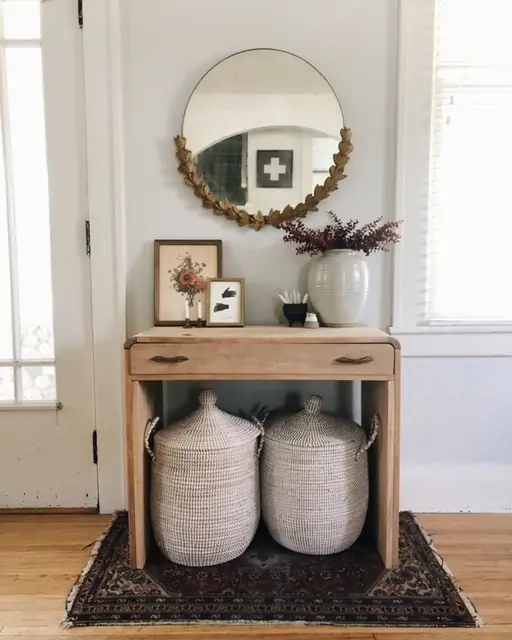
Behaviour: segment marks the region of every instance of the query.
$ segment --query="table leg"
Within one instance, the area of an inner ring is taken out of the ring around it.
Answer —
[[[151,538],[149,518],[149,468],[150,460],[144,448],[144,429],[148,420],[158,415],[159,407],[159,383],[131,381],[128,377],[126,393],[127,461],[128,499],[130,543],[130,561],[133,568],[142,569],[145,565],[149,549]]]
[[[370,498],[370,505],[377,547],[386,568],[390,569],[398,567],[399,511],[399,456],[400,452],[399,423],[399,379],[395,382],[370,382],[366,381],[362,383],[362,413],[364,424],[369,425],[373,415],[378,414],[380,418],[380,429],[375,443],[370,451],[370,477],[372,494]]]

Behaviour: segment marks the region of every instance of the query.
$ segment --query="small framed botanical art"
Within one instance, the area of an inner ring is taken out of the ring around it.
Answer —
[[[206,322],[207,326],[232,327],[244,327],[245,305],[245,279],[221,278],[210,278],[207,283],[206,306]]]
[[[207,282],[209,278],[218,278],[222,276],[222,240],[154,240],[154,326],[175,326],[183,325],[186,319],[204,318]]]

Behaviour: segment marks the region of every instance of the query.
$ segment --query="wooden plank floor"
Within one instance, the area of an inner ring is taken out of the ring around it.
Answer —
[[[271,638],[284,640],[327,639],[389,640],[394,639],[430,640],[461,639],[512,640],[512,515],[428,515],[420,517],[420,521],[432,535],[436,545],[465,591],[475,604],[487,626],[478,630],[444,630],[388,629],[376,630],[332,628],[214,626],[208,627],[151,627],[97,628],[62,630],[60,624],[68,591],[87,560],[90,550],[84,547],[97,539],[109,520],[103,516],[79,515],[0,516],[0,640],[5,640],[22,637],[28,639],[42,638],[46,640],[68,636],[76,640],[113,640],[120,637],[139,640],[155,638],[203,638],[218,640],[230,637],[237,640]]]

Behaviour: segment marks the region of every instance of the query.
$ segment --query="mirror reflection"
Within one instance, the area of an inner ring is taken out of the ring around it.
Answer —
[[[300,203],[328,176],[333,154],[337,152],[343,120],[339,103],[326,79],[313,67],[302,59],[282,51],[260,49],[242,52],[223,60],[205,75],[196,88],[188,103],[183,124],[183,134],[193,155],[197,171],[206,181],[216,198],[244,208],[250,213],[265,212]]]

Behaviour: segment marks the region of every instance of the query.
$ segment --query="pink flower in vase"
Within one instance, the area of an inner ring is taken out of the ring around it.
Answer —
[[[197,280],[197,279],[195,275],[192,271],[185,271],[181,272],[179,277],[180,283],[184,286],[196,286]]]
[[[197,279],[195,285],[199,293],[205,293],[206,289],[206,281],[202,279]]]

